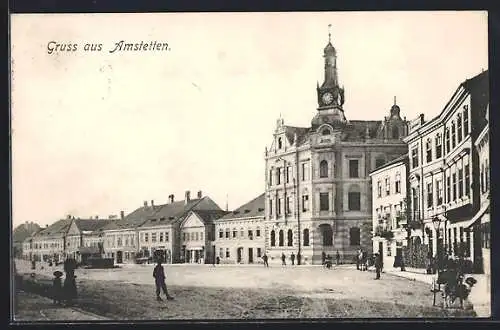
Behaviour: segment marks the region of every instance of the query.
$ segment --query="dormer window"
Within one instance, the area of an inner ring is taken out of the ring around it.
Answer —
[[[327,128],[326,128],[322,130],[322,134],[323,136],[330,135],[331,133],[329,129]]]
[[[280,138],[282,137],[278,138],[278,149],[281,149],[282,147],[282,138]]]

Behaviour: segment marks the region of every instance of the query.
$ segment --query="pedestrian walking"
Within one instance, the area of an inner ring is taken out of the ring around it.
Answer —
[[[296,264],[295,263],[295,256],[293,252],[292,251],[291,257],[290,255],[292,265]]]
[[[171,300],[175,299],[173,297],[169,295],[165,281],[165,276],[164,269],[161,263],[161,261],[158,261],[158,262],[154,269],[153,274],[154,279],[155,277],[156,293],[157,301],[162,301],[161,297],[160,296],[161,290],[166,295],[167,299],[167,300]]]
[[[378,253],[376,253],[375,256],[375,260],[376,278],[375,278],[376,280],[380,279],[381,267],[381,255]]]
[[[361,254],[361,249],[358,249],[356,256],[356,269],[359,270],[360,270]]]
[[[264,263],[264,265],[265,267],[269,267],[268,262],[268,257],[265,253],[262,258]]]
[[[340,263],[340,255],[338,249],[336,252],[336,264],[339,265]]]
[[[281,257],[282,261],[282,266],[286,266],[286,257],[284,253],[283,252]]]
[[[62,278],[61,278],[63,274],[61,271],[56,271],[52,274],[54,275],[52,291],[53,303],[56,304],[61,304],[62,302],[63,294],[62,296],[63,291],[62,282]]]
[[[322,265],[325,265],[326,258],[326,254],[323,250],[322,255]]]

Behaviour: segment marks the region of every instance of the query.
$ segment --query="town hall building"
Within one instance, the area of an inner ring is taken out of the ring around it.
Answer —
[[[401,140],[408,134],[407,121],[401,117],[399,107],[395,101],[387,117],[380,121],[348,120],[346,115],[344,89],[340,86],[337,71],[337,53],[330,40],[324,50],[324,82],[317,86],[317,111],[308,127],[286,126],[283,119],[278,119],[271,146],[265,150],[265,225],[265,250],[271,260],[279,260],[283,252],[288,260],[292,253],[300,257],[300,264],[320,264],[323,252],[334,257],[338,251],[343,262],[352,262],[356,253],[361,248],[372,253],[372,191],[369,173],[378,167],[407,153],[407,144]]]

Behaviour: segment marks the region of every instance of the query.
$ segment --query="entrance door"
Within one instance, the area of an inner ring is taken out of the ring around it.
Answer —
[[[237,249],[237,262],[240,263],[241,263],[242,259],[242,253],[243,247],[242,249],[241,247]]]
[[[116,261],[118,265],[119,264],[123,263],[123,252],[121,251],[117,251],[116,257]]]
[[[253,263],[253,248],[249,248],[248,251],[248,261],[249,263]]]

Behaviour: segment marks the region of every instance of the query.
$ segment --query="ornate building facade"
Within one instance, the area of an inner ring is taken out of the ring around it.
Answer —
[[[340,86],[337,71],[337,53],[330,40],[324,50],[324,82],[316,87],[318,107],[309,127],[297,127],[285,125],[283,119],[278,120],[270,148],[265,150],[265,222],[266,226],[265,241],[266,253],[272,258],[278,258],[284,253],[288,259],[290,254],[301,255],[300,264],[320,264],[323,251],[333,257],[338,250],[344,262],[351,262],[359,248],[372,252],[372,197],[369,173],[375,168],[402,155],[407,152],[407,145],[401,139],[407,135],[407,121],[400,116],[400,108],[394,103],[390,110],[390,114],[381,121],[351,121],[347,119],[344,110],[344,88]]]

